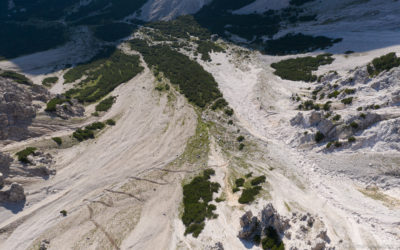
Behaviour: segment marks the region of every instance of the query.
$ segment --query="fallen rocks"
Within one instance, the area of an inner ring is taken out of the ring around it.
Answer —
[[[55,114],[59,117],[63,119],[68,119],[72,117],[80,117],[84,116],[85,109],[84,108],[76,99],[73,99],[68,102],[62,103],[64,104],[57,104]]]

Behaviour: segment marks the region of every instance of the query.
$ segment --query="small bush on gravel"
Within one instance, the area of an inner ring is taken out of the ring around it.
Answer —
[[[352,136],[348,138],[348,142],[351,143],[355,142],[356,140],[356,138]]]
[[[251,185],[255,186],[265,182],[266,181],[266,177],[263,175],[264,176],[259,176],[255,178],[251,181]]]
[[[53,137],[52,140],[58,144],[56,145],[61,145],[62,143],[62,139],[59,137]]]
[[[112,119],[108,119],[107,121],[106,119],[106,124],[112,126],[116,125],[116,122]]]
[[[350,125],[353,129],[357,129],[359,127],[358,123],[357,123],[353,121],[353,122],[350,123]]]
[[[245,139],[244,136],[239,136],[238,138],[237,136],[237,141],[240,142],[241,142]]]
[[[81,142],[85,140],[92,139],[94,138],[94,134],[92,130],[86,129],[78,129],[73,133],[73,137],[77,139],[80,143]]]
[[[37,149],[38,148],[32,147],[28,147],[16,153],[17,156],[19,161],[23,163],[30,163],[30,162],[27,157],[32,154],[34,154]]]
[[[244,149],[245,145],[242,143],[240,143],[238,148],[240,151]]]
[[[241,178],[239,178],[235,180],[235,183],[237,187],[240,187],[244,185],[245,181],[245,179]]]
[[[322,141],[325,137],[325,135],[319,131],[315,134],[315,141],[318,143]]]
[[[346,105],[348,105],[352,103],[353,99],[353,97],[347,97],[349,98],[345,98],[341,100],[342,103]]]
[[[109,110],[115,102],[116,97],[112,96],[103,100],[98,104],[97,104],[95,108],[97,112],[104,112]]]
[[[339,121],[341,119],[341,115],[338,114],[336,115],[331,119],[334,121]]]
[[[42,85],[49,87],[58,81],[59,78],[57,77],[48,77],[44,79],[43,78]]]
[[[238,201],[242,204],[246,204],[251,202],[255,200],[255,196],[259,194],[262,188],[259,186],[255,186],[253,187],[244,189]]]
[[[226,109],[225,112],[226,115],[231,116],[232,116],[234,112],[233,109]]]

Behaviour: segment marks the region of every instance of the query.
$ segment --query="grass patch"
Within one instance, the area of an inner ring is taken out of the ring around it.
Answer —
[[[12,71],[5,71],[1,73],[0,76],[4,78],[10,79],[20,84],[28,85],[32,85],[33,83],[25,76],[16,72]]]
[[[183,186],[183,196],[184,212],[182,218],[183,223],[186,227],[185,235],[188,234],[192,234],[195,238],[200,234],[204,227],[204,222],[206,218],[210,219],[216,217],[213,211],[216,209],[216,206],[212,204],[208,204],[213,200],[213,193],[217,193],[220,187],[221,186],[217,183],[209,181],[211,175],[215,173],[212,169],[208,169],[203,172],[203,175],[195,177],[191,182]]]
[[[18,156],[18,161],[22,162],[23,163],[27,163],[25,164],[32,163],[28,160],[28,156],[34,154],[37,149],[38,148],[32,147],[28,147],[16,153],[17,158]]]
[[[312,82],[317,80],[317,76],[312,74],[312,71],[318,70],[319,66],[324,65],[331,64],[334,60],[330,54],[323,54],[315,57],[300,57],[293,59],[289,59],[281,61],[280,62],[271,64],[271,67],[275,69],[274,75],[277,75],[283,79],[295,81],[301,81]]]

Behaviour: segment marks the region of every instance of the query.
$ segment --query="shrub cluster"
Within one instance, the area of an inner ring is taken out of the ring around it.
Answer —
[[[12,71],[5,71],[1,73],[0,76],[5,78],[10,79],[20,84],[28,85],[32,85],[32,82],[25,76],[16,72]]]
[[[52,99],[47,103],[45,111],[48,112],[52,112],[56,111],[56,105],[61,104],[66,102],[70,102],[70,99],[66,98],[59,98],[57,97]]]
[[[58,144],[56,145],[61,145],[62,143],[62,139],[59,137],[53,137],[52,140]]]
[[[322,132],[319,131],[315,134],[315,138],[314,138],[317,143],[321,142],[325,137],[325,136]]]
[[[213,212],[216,208],[216,206],[212,204],[208,204],[213,200],[213,193],[217,193],[220,187],[219,183],[211,182],[209,180],[211,175],[215,173],[213,170],[204,170],[203,175],[195,177],[191,182],[183,186],[183,196],[184,212],[182,218],[183,223],[186,227],[185,234],[192,234],[195,238],[200,234],[204,227],[204,222],[206,218],[215,218],[217,215]]]
[[[353,99],[353,97],[347,97],[349,98],[345,98],[341,100],[342,103],[346,105],[348,105],[352,103]]]
[[[220,98],[216,100],[211,107],[212,111],[213,110],[221,109],[227,106],[228,104],[228,103],[224,98]]]
[[[224,52],[224,49],[215,43],[211,41],[198,41],[197,44],[198,44],[197,53],[201,54],[201,59],[204,61],[211,61],[210,54],[212,52]]]
[[[106,111],[107,111],[111,108],[115,101],[116,97],[112,96],[109,97],[103,100],[98,104],[96,105],[95,110],[99,112]]]
[[[393,52],[374,59],[373,60],[367,67],[367,70],[370,75],[370,76],[374,76],[384,71],[387,71],[395,67],[399,67],[400,65],[400,58],[397,57],[396,53]]]
[[[255,178],[251,181],[251,185],[255,186],[265,182],[266,181],[266,177],[263,175],[264,176],[259,176]]]
[[[59,78],[57,77],[48,77],[44,79],[43,78],[42,85],[49,87],[58,81]]]
[[[255,196],[259,194],[262,188],[261,186],[253,186],[255,187],[246,188],[243,190],[241,195],[238,201],[238,202],[242,204],[246,204],[251,202],[255,200]]]
[[[262,246],[264,250],[272,249],[273,250],[283,250],[285,249],[284,244],[281,239],[279,235],[275,229],[272,227],[270,226],[265,229],[266,236],[261,241]]]
[[[68,97],[73,97],[82,102],[92,103],[102,98],[112,91],[121,84],[128,81],[141,72],[143,68],[140,64],[139,56],[135,55],[125,55],[121,50],[117,50],[107,58],[98,59],[86,64],[80,65],[68,71],[64,76],[67,82],[72,82],[79,79],[84,75],[88,77],[79,82],[79,87],[68,90],[65,94]]]
[[[275,69],[274,73],[284,79],[295,81],[301,81],[312,82],[317,80],[317,76],[313,75],[312,72],[318,69],[322,65],[331,64],[334,60],[331,54],[322,54],[315,57],[307,56],[309,57],[300,57],[292,59],[283,60],[279,62],[271,64],[271,67]]]
[[[26,164],[30,163],[30,162],[27,157],[32,154],[34,154],[37,149],[38,148],[32,147],[28,147],[16,153],[16,157],[17,156],[19,161],[23,163],[28,163]]]
[[[160,45],[150,46],[144,41],[136,39],[131,41],[131,49],[138,51],[143,55],[144,59],[148,65],[157,69],[158,71],[163,72],[166,77],[174,84],[178,85],[181,92],[187,97],[189,101],[200,107],[202,107],[222,96],[222,95],[215,80],[212,75],[204,70],[197,62],[193,61],[188,57],[178,52],[173,50],[167,46]]]

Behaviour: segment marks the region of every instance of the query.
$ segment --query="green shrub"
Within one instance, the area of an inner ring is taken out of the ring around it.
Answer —
[[[240,189],[239,187],[234,187],[233,189],[232,187],[232,192],[235,193],[241,190]]]
[[[319,131],[315,134],[315,137],[314,138],[317,143],[321,142],[325,137],[325,135]]]
[[[331,119],[334,121],[339,121],[341,119],[341,115],[338,114],[336,115]]]
[[[66,215],[67,217],[67,211],[65,210],[61,210],[60,213],[61,214],[65,217]]]
[[[289,59],[281,61],[280,62],[271,64],[271,67],[275,69],[274,74],[278,75],[283,79],[295,81],[301,81],[312,82],[317,80],[317,76],[313,75],[312,72],[318,69],[322,65],[331,64],[334,60],[331,56],[331,54],[323,54],[315,57],[300,57],[293,59]]]
[[[240,142],[241,142],[245,139],[244,136],[239,136],[238,138],[237,136],[237,141]]]
[[[219,99],[215,101],[213,105],[211,107],[212,111],[213,110],[221,109],[228,105],[228,102],[223,98],[219,98]]]
[[[329,111],[331,107],[330,103],[332,102],[329,101],[327,102],[323,105],[323,110],[325,111]]]
[[[101,122],[95,122],[85,127],[85,129],[90,130],[100,130],[104,128],[105,126],[105,124]]]
[[[380,105],[374,105],[373,108],[374,109],[376,110],[381,108]]]
[[[208,179],[206,180],[210,179],[211,176],[215,175],[215,170],[211,169],[207,169],[203,171],[203,174],[204,178]]]
[[[265,182],[266,181],[266,177],[263,175],[264,176],[259,176],[255,178],[251,181],[251,185],[255,186]]]
[[[56,105],[60,104],[71,101],[69,99],[59,98],[54,98],[52,99],[47,103],[45,111],[48,112],[52,112],[56,111]]]
[[[373,60],[367,67],[368,72],[370,76],[374,76],[379,74],[384,71],[387,71],[395,67],[399,67],[400,65],[400,58],[397,57],[396,53],[393,52],[374,59]]]
[[[342,143],[338,141],[335,141],[334,145],[336,146],[334,147],[341,147],[342,145]]]
[[[60,79],[57,77],[48,77],[44,79],[43,78],[42,85],[49,87],[58,81]]]
[[[106,119],[106,124],[112,126],[116,125],[116,122],[112,119],[108,119],[107,121]]]
[[[360,116],[363,120],[364,119],[366,118],[366,114],[362,113],[361,112]]]
[[[357,129],[359,127],[358,123],[357,123],[353,121],[353,122],[350,123],[350,125],[353,129]]]
[[[204,170],[203,175],[195,177],[191,182],[183,186],[183,196],[184,212],[182,218],[183,223],[186,227],[185,235],[191,233],[195,238],[199,235],[204,227],[204,222],[206,218],[211,218],[215,217],[214,211],[216,207],[212,204],[208,204],[213,198],[213,193],[217,193],[220,187],[219,183],[213,183],[209,181],[209,177],[213,172],[209,170]]]
[[[32,147],[28,147],[16,153],[16,157],[17,156],[19,161],[26,164],[31,163],[28,159],[27,157],[30,155],[34,154],[37,149],[38,148]]]
[[[96,105],[95,110],[98,112],[105,112],[109,110],[115,102],[116,97],[112,96],[103,100],[98,104]]]
[[[244,149],[245,145],[246,144],[240,143],[238,148],[240,151]]]
[[[330,148],[332,144],[332,142],[328,142],[330,143],[327,143],[326,148]]]
[[[262,239],[261,243],[264,250],[284,250],[284,244],[281,239],[277,232],[273,227],[270,226],[266,228],[266,237]]]
[[[345,98],[341,100],[342,103],[346,105],[348,105],[352,103],[353,99],[353,97],[347,97],[349,98]]]
[[[357,110],[358,111],[362,111],[363,108],[362,107],[358,107]]]
[[[231,120],[229,120],[228,123],[228,125],[233,125],[233,121]]]
[[[355,142],[356,140],[357,139],[353,136],[352,136],[348,138],[348,142],[351,143]]]
[[[337,90],[334,91],[328,94],[328,98],[337,98],[337,96],[341,93]]]
[[[80,143],[81,142],[85,140],[92,139],[94,138],[94,134],[92,130],[86,129],[78,129],[73,133],[73,137],[77,139]]]
[[[62,139],[59,137],[53,137],[52,140],[58,144],[56,145],[61,145],[62,143]]]
[[[244,189],[239,199],[238,200],[239,203],[243,204],[247,204],[255,200],[255,196],[259,194],[262,188],[259,186],[255,186],[253,187]]]
[[[241,178],[239,178],[235,180],[236,187],[240,187],[244,185],[245,181],[245,179]]]
[[[347,88],[344,90],[345,94],[349,95],[352,94],[353,94],[357,91],[354,89],[349,89]]]
[[[33,83],[25,76],[16,72],[12,71],[5,71],[1,73],[0,76],[5,78],[10,79],[20,84],[28,85],[32,85]]]
[[[248,178],[252,177],[253,173],[254,172],[250,172],[244,176],[246,177],[244,178]]]
[[[228,116],[232,116],[234,113],[233,109],[228,109],[230,108],[226,109],[225,110],[225,114]]]

